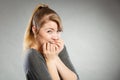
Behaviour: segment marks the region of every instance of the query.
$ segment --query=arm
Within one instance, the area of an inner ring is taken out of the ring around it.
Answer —
[[[77,80],[77,75],[64,64],[58,56],[59,55],[55,53],[59,52],[59,50],[62,50],[61,47],[62,49],[61,44],[62,43],[58,43],[56,48],[56,45],[48,43],[46,43],[45,45],[44,43],[43,49],[44,53],[43,51],[44,55],[45,59],[46,59],[46,63],[49,63],[50,61],[50,64],[47,64],[48,69],[51,76],[53,80],[56,79],[54,80],[59,80],[59,78],[58,73],[59,73],[63,80]]]
[[[24,63],[25,72],[27,80],[52,80],[52,79],[48,71],[47,67],[45,63],[45,61],[40,53],[39,53],[34,50],[35,51],[31,50],[33,51],[30,50],[26,52]]]
[[[52,78],[52,80],[60,80],[60,79],[57,69],[55,62],[57,62],[55,60],[57,55],[56,54],[54,45],[53,45],[49,43],[45,43],[43,46],[43,54],[46,61],[47,67],[50,74]]]
[[[58,56],[55,61],[56,61],[56,66],[58,70],[59,74],[60,74],[63,80],[77,80],[77,75],[64,64]]]
[[[48,69],[48,70],[53,80],[60,80],[60,77],[59,77],[56,65],[54,63],[56,62],[52,61],[48,61],[46,62]]]
[[[77,75],[77,80],[80,80],[78,75],[77,74],[77,73],[71,61],[67,51],[66,46],[64,46],[64,49],[60,52],[59,56],[62,62],[72,71]]]

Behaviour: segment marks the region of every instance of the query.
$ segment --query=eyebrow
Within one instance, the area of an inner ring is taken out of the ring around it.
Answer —
[[[46,28],[45,30],[49,29],[54,30],[56,29],[50,28]],[[57,28],[57,30],[58,30],[58,29]]]

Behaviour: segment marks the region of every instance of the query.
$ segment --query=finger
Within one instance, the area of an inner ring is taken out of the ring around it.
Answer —
[[[60,39],[56,42],[60,45],[63,45],[64,43],[65,42],[61,39]]]
[[[58,42],[60,43],[56,43],[56,44],[58,47],[59,48],[63,46],[65,44]]]
[[[55,50],[57,51],[59,49],[58,45],[55,44]]]
[[[52,47],[52,52],[55,53],[55,44],[52,44],[51,49]]]
[[[46,43],[44,43],[43,46],[43,52],[46,52]]]
[[[57,42],[64,42],[62,39],[58,39]]]
[[[50,43],[50,51],[53,51],[53,44]]]
[[[50,43],[47,43],[47,50],[50,51],[51,50],[50,47]]]

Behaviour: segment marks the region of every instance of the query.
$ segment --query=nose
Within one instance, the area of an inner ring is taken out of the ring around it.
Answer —
[[[58,40],[60,37],[60,35],[56,33],[56,35],[55,33],[52,37],[53,40]]]

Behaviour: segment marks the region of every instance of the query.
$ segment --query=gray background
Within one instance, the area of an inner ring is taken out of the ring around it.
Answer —
[[[23,38],[26,26],[34,8],[38,3],[46,3],[59,14],[63,22],[64,30],[62,36],[65,41],[70,57],[81,79],[82,80],[120,80],[120,0],[0,0],[0,80],[25,80],[25,77],[23,69],[21,56],[22,52],[22,46]]]

